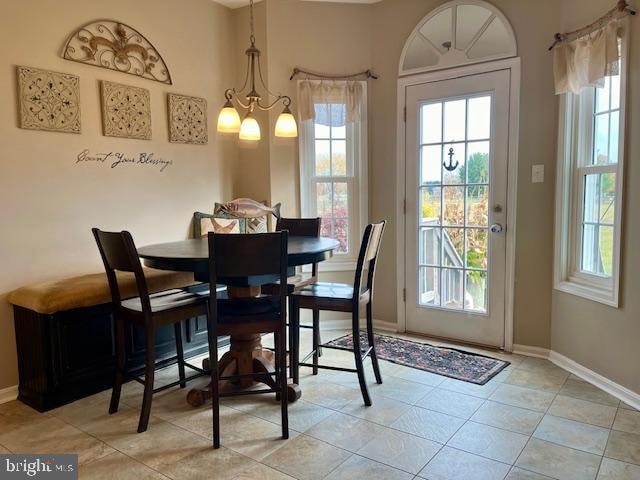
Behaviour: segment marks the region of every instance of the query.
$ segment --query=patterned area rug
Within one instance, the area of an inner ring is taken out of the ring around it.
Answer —
[[[476,384],[483,385],[511,363],[490,357],[449,348],[439,347],[384,335],[375,335],[376,351],[379,359],[383,359],[398,364]],[[323,344],[324,346],[353,351],[353,341],[351,333]],[[369,346],[366,334],[361,333],[361,348],[365,351]]]

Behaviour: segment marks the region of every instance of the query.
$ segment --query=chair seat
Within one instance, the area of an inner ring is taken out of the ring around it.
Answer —
[[[298,273],[287,278],[287,290],[289,294],[293,292],[301,289],[316,282],[317,278],[310,273],[306,273]],[[262,287],[262,292],[275,295],[278,294],[280,282],[278,281],[272,284],[264,285]]]
[[[184,306],[200,304],[206,301],[206,296],[194,293],[181,289],[171,289],[149,295],[152,313],[165,311]],[[120,302],[123,308],[137,312],[142,312],[142,304],[139,297],[135,297]]]

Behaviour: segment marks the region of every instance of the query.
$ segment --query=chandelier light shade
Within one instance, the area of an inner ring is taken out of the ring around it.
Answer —
[[[218,117],[218,132],[225,133],[238,133],[241,140],[257,141],[261,139],[260,127],[253,114],[256,110],[269,111],[281,104],[284,108],[277,120],[274,133],[276,137],[293,138],[298,136],[296,120],[288,107],[292,104],[289,96],[271,93],[266,86],[261,72],[260,57],[261,53],[255,44],[253,5],[253,0],[250,0],[250,46],[245,52],[248,58],[247,70],[244,83],[240,89],[233,88],[225,90],[225,97],[226,101]],[[266,101],[256,89],[258,79],[262,88],[266,93]],[[241,123],[238,108],[245,110],[246,113]],[[244,96],[244,101],[240,98]]]

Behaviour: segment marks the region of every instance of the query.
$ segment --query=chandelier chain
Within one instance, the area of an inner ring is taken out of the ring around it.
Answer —
[[[253,46],[255,43],[254,20],[254,0],[250,0],[250,40]]]

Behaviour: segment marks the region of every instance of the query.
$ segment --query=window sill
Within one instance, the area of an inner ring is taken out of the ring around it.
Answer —
[[[619,305],[617,292],[611,289],[603,289],[566,280],[556,284],[554,288],[559,291],[584,298],[588,300],[604,304],[615,308],[619,308]]]

